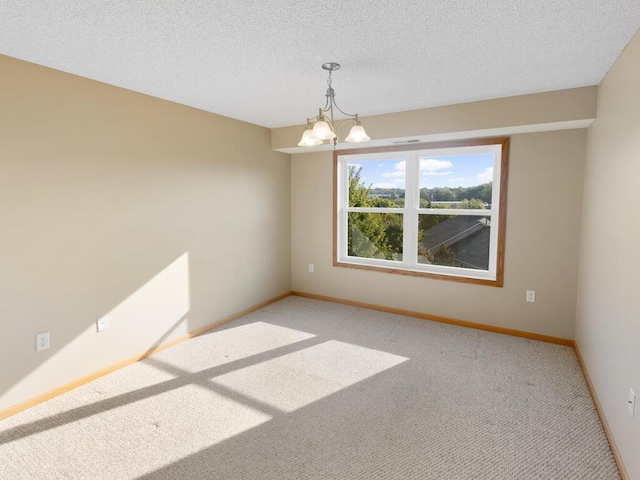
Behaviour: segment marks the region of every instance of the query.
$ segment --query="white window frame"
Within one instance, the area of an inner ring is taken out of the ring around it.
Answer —
[[[482,139],[414,145],[410,146],[336,151],[334,157],[335,206],[334,211],[334,265],[355,268],[436,278],[495,286],[503,286],[504,245],[506,222],[506,197],[508,158],[508,138],[502,138]],[[448,266],[418,263],[418,228],[419,214],[443,215],[443,209],[420,209],[420,157],[436,157],[478,153],[492,153],[494,157],[493,166],[493,181],[491,210],[447,209],[446,215],[489,216],[491,224],[488,270],[479,270]],[[348,171],[350,163],[391,159],[406,160],[405,199],[404,208],[348,207],[349,192]],[[348,238],[347,221],[349,212],[403,214],[403,261],[348,256]]]

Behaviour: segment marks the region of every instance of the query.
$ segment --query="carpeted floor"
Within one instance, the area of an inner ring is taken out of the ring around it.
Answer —
[[[0,479],[257,479],[262,480],[349,479],[619,479],[616,465],[572,348],[298,297],[289,297],[241,319],[0,422]]]

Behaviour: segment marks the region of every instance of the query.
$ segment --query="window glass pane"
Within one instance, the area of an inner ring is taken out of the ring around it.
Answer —
[[[420,208],[441,208],[445,207],[456,208],[491,208],[493,167],[494,155],[490,153],[441,156],[426,156],[420,158]]]
[[[348,163],[349,175],[349,207],[373,207],[400,208],[404,207],[405,187],[405,177],[406,161],[402,159],[387,159],[383,160],[371,160]]]
[[[348,255],[358,257],[401,261],[403,246],[403,214],[348,212]]]
[[[489,255],[491,222],[489,216],[441,215],[420,214],[419,219],[418,244],[418,263],[439,265],[481,270],[489,270]]]

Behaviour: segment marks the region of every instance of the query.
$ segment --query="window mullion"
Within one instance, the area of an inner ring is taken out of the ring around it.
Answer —
[[[347,258],[348,246],[348,239],[347,230],[348,228],[347,213],[349,198],[349,185],[348,178],[349,172],[347,159],[341,159],[338,165],[338,180],[339,178],[337,189],[339,197],[338,206],[338,216],[337,220],[338,238],[339,245],[338,252],[338,257],[342,259]]]
[[[417,230],[418,226],[417,213],[417,209],[419,206],[419,169],[418,154],[415,153],[408,156],[406,160],[405,179],[405,192],[403,232],[403,263],[411,268],[417,264]]]

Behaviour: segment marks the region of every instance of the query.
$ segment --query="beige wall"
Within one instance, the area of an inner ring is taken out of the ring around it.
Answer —
[[[640,33],[635,36],[599,86],[597,120],[588,130],[585,190],[576,332],[576,339],[630,477],[640,480],[640,310],[637,303],[640,286],[638,271],[640,264],[640,224],[637,211],[640,176]],[[635,419],[627,411],[628,388],[633,388],[636,394]]]
[[[582,129],[518,135],[511,136],[504,287],[500,288],[335,267],[332,263],[332,154],[327,152],[292,155],[292,278],[294,290],[363,302],[571,339],[574,333],[576,287],[585,139],[586,132]],[[525,303],[526,289],[537,291],[537,303]],[[308,263],[315,264],[315,274],[308,273]]]
[[[290,156],[271,151],[269,130],[8,58],[0,55],[0,366],[0,410],[275,296],[290,290]],[[35,353],[34,334],[51,331],[51,349]],[[95,334],[95,319],[110,312],[110,330]]]

